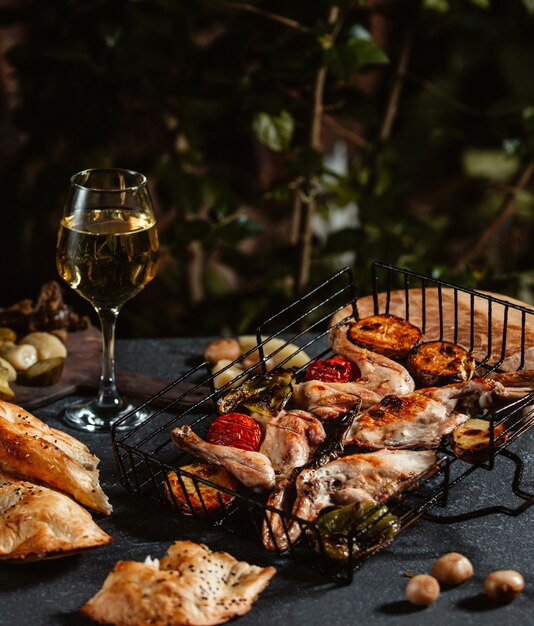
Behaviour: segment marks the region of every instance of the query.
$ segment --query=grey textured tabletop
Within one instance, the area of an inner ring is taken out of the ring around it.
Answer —
[[[0,624],[5,626],[32,625],[82,625],[92,623],[79,614],[78,608],[100,588],[105,577],[119,559],[145,560],[145,556],[160,557],[175,539],[187,539],[205,543],[213,549],[228,551],[236,557],[261,565],[274,565],[279,571],[249,613],[234,621],[242,626],[279,624],[314,626],[356,624],[486,624],[534,624],[534,506],[517,516],[496,515],[449,525],[436,524],[422,519],[404,531],[386,548],[363,563],[349,586],[337,586],[317,573],[285,559],[269,555],[258,544],[210,526],[203,521],[175,517],[168,508],[126,492],[119,482],[109,435],[73,432],[61,423],[61,411],[70,398],[35,411],[36,415],[54,427],[59,427],[79,437],[101,458],[101,480],[115,510],[109,518],[96,517],[98,524],[115,539],[111,544],[77,556],[25,565],[0,565]],[[117,367],[172,379],[184,372],[201,353],[205,340],[174,339],[121,341],[117,345]],[[407,580],[403,572],[429,573],[434,560],[447,551],[460,551],[470,558],[475,568],[475,576],[460,587],[443,591],[436,604],[420,610],[405,601],[404,590]],[[521,502],[512,493],[513,464],[507,458],[498,458],[493,472],[479,470],[452,489],[448,514],[497,504],[516,508]],[[486,574],[495,569],[518,569],[526,578],[526,587],[521,597],[509,605],[496,607],[489,604],[482,593],[482,583]],[[533,429],[511,445],[525,463],[524,485],[531,493],[534,489],[534,433]]]

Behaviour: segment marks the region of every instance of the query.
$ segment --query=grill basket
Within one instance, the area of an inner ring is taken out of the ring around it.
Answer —
[[[172,443],[170,435],[172,429],[187,424],[202,438],[216,415],[216,401],[230,386],[245,379],[255,367],[250,368],[221,388],[215,390],[214,377],[207,363],[203,363],[181,376],[116,424],[112,431],[112,444],[123,485],[135,494],[157,500],[179,516],[186,514],[225,528],[251,540],[262,541],[262,533],[269,535],[275,554],[287,556],[318,570],[337,582],[350,583],[355,566],[392,540],[393,536],[423,515],[439,523],[461,521],[497,512],[516,515],[534,503],[534,496],[521,488],[522,461],[506,447],[534,424],[534,393],[482,417],[489,422],[490,443],[484,458],[475,463],[457,459],[446,438],[437,452],[439,458],[432,467],[365,514],[357,529],[346,538],[345,559],[332,558],[317,525],[265,504],[265,497],[245,488],[236,491],[223,487],[180,468],[195,460]],[[457,342],[472,351],[476,344],[477,375],[485,376],[495,371],[523,369],[527,358],[526,339],[529,325],[534,321],[534,310],[402,269],[376,263],[372,269],[373,288],[372,310],[361,315],[392,312],[419,326],[426,341],[441,340]],[[312,360],[332,356],[328,342],[329,322],[336,315],[336,326],[360,315],[352,271],[346,267],[292,304],[267,320],[257,329],[255,346],[245,356],[258,349],[263,372],[268,358],[283,354],[282,366],[303,350]],[[496,506],[451,516],[427,513],[434,506],[446,508],[452,487],[474,471],[492,470],[498,453],[515,462],[515,473],[511,489],[522,502],[517,509]],[[290,526],[296,524],[301,529],[298,542],[277,541],[272,527],[280,528],[285,539]],[[151,416],[138,426],[128,429],[128,421],[147,406],[152,408]],[[397,518],[394,533],[375,532],[382,522],[387,529],[390,514]],[[217,498],[216,512],[206,503],[209,492]],[[287,344],[273,349],[271,339],[282,339]],[[286,350],[290,342],[296,348]]]

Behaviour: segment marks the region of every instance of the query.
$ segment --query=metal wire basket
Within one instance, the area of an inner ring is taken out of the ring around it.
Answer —
[[[182,468],[195,459],[172,444],[170,431],[187,423],[202,438],[216,415],[216,400],[232,386],[247,378],[255,369],[253,365],[218,390],[207,362],[186,373],[117,423],[112,431],[112,443],[122,482],[130,491],[164,504],[177,515],[193,516],[255,540],[268,536],[271,550],[319,570],[337,582],[350,583],[355,567],[371,554],[380,549],[423,514],[440,523],[459,521],[497,512],[517,514],[534,503],[534,496],[521,488],[522,460],[505,448],[534,424],[534,393],[483,417],[489,424],[489,444],[482,458],[467,462],[456,457],[447,439],[440,445],[434,465],[382,502],[366,511],[359,523],[344,539],[342,556],[334,554],[325,543],[318,525],[266,504],[265,496],[246,488],[235,489],[222,486]],[[420,326],[426,340],[459,341],[472,352],[477,338],[477,374],[485,376],[502,369],[522,369],[525,363],[527,326],[534,314],[530,309],[405,270],[376,263],[372,268],[374,314],[393,312]],[[333,355],[328,342],[329,324],[334,317],[336,327],[360,315],[352,271],[345,268],[307,294],[264,322],[257,330],[255,347],[243,356],[259,351],[259,365],[265,373],[268,360],[280,354],[282,367],[303,351],[313,360]],[[453,516],[429,514],[431,507],[448,505],[452,487],[476,470],[492,470],[497,453],[515,462],[516,468],[512,489],[523,502],[519,508],[491,507]],[[146,407],[152,407],[151,417],[128,430],[128,421]],[[482,307],[487,321],[481,342],[478,316]],[[289,538],[289,528],[297,524],[300,538],[295,542]],[[512,327],[521,338],[518,348],[509,341]],[[284,541],[277,540],[273,526],[283,530]],[[272,339],[284,339],[275,346],[273,350]],[[177,394],[176,389],[185,387],[187,391]],[[297,376],[302,375],[303,367],[297,368]]]

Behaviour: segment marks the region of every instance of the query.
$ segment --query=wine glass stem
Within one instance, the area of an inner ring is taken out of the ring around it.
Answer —
[[[103,408],[116,408],[122,406],[122,401],[117,391],[115,379],[114,360],[115,328],[117,318],[119,312],[119,308],[114,308],[108,309],[95,307],[99,317],[101,326],[103,347],[102,360],[102,370],[98,398],[98,405]]]

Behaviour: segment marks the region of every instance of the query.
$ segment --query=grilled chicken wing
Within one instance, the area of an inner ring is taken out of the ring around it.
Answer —
[[[438,459],[433,451],[400,451],[382,450],[378,452],[350,455],[334,461],[318,469],[306,469],[301,472],[296,483],[297,495],[292,514],[306,521],[315,521],[322,510],[331,506],[340,506],[353,503],[364,502],[377,503],[386,499],[409,481],[430,468]],[[288,536],[291,544],[297,539],[302,530],[298,522],[292,522],[288,529]]]
[[[207,443],[195,434],[188,424],[173,430],[171,436],[174,443],[180,448],[210,463],[221,465],[246,486],[253,488],[257,487],[271,489],[275,484],[275,473],[270,460],[263,453],[243,450],[235,447]]]
[[[294,468],[303,466],[309,461],[316,447],[324,441],[326,434],[323,426],[319,420],[306,411],[293,410],[291,411],[281,411],[275,418],[267,418],[263,415],[255,414],[254,418],[264,425],[264,437],[259,452],[268,457],[276,474],[281,475],[289,474]]]
[[[333,419],[348,410],[360,399],[364,408],[371,406],[388,394],[407,394],[414,390],[415,384],[407,370],[398,363],[382,355],[356,345],[348,339],[347,334],[349,327],[345,325],[331,329],[330,340],[333,351],[355,363],[360,372],[360,377],[356,381],[344,383],[326,382],[313,380],[294,385],[293,401],[300,407],[305,408],[324,420]]]
[[[312,380],[295,385],[293,399],[296,405],[304,407],[322,420],[329,420],[333,419],[349,410],[358,400],[362,400],[362,406],[366,408],[378,402],[385,394],[380,392],[380,384],[377,391],[375,382],[359,380],[354,382],[339,383],[335,382],[325,382]]]
[[[473,412],[489,407],[496,398],[506,398],[510,396],[506,388],[497,381],[478,378],[470,381],[443,386],[421,389],[405,396],[389,395],[361,415],[347,436],[347,442],[369,448],[392,448],[437,447],[444,435],[448,434],[468,419]]]

